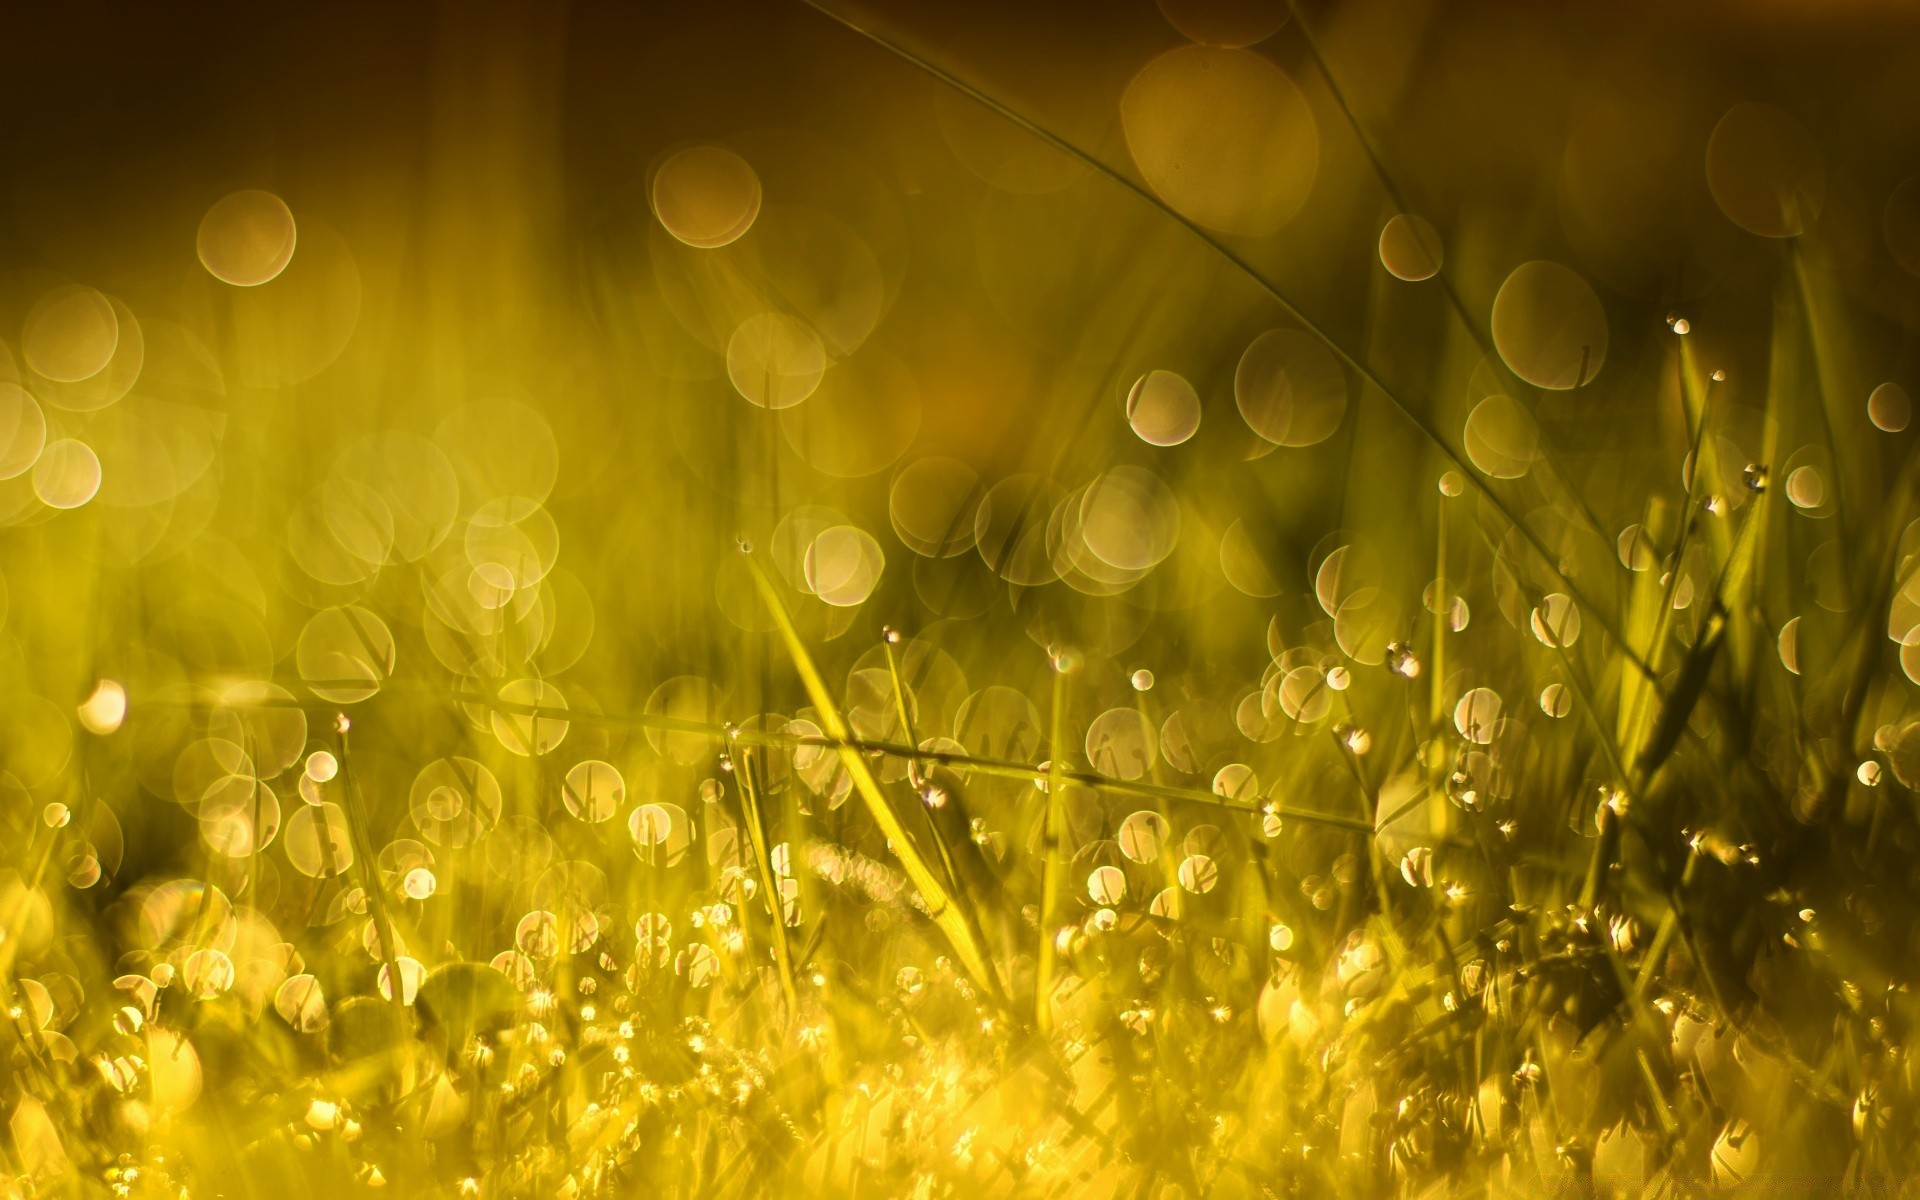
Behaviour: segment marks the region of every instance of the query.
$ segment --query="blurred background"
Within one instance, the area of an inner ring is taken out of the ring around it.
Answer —
[[[1695,1142],[1680,1096],[1707,1067],[1633,1058],[1634,1021],[1688,1019],[1829,1037],[1847,980],[1891,985],[1911,944],[1907,867],[1871,857],[1920,843],[1911,813],[1876,798],[1920,775],[1901,755],[1920,655],[1907,508],[1920,263],[1920,40],[1894,5],[1271,2],[523,4],[46,6],[15,13],[0,97],[0,818],[10,830],[4,974],[15,1005],[14,1174],[110,1181],[159,1145],[241,1171],[541,1190],[652,1178],[685,1194],[744,1194],[756,1162],[790,1165],[816,1188],[938,1195],[967,1177],[1003,1190],[1256,1195],[1255,1186],[1451,1186],[1480,1172],[1599,1175],[1597,1130],[1642,1129],[1641,1176],[1746,1180],[1745,1132],[1804,1117],[1755,1080],[1700,1094]],[[1491,979],[1558,944],[1528,921],[1567,904],[1638,929],[1610,950],[1630,978],[1446,1049],[1373,1091],[1367,1052],[1320,1053],[1374,996],[1385,953],[1411,1016],[1489,1004],[1467,983],[1425,994],[1402,955],[1428,937]],[[843,1127],[901,1148],[923,1135],[838,1097],[958,1063],[1004,1084],[1133,1022],[1163,1021],[1167,1060],[1104,1076],[1063,1085],[1081,1120],[969,1091],[927,1151],[837,1151]],[[724,1073],[786,1106],[696,1126],[716,1150],[636,1151],[697,1125],[681,1050],[609,1085],[567,1057],[610,1053],[609,1019],[672,1031],[697,1018],[737,1043]],[[1857,923],[1832,933],[1829,990],[1775,992],[1745,904],[1829,910]],[[1837,1092],[1834,1127],[1871,1074],[1850,1051],[1764,1045]],[[189,971],[198,1006],[115,1025],[126,979]],[[555,1083],[509,1119],[467,1038]],[[1670,993],[1648,943],[1693,889],[1695,958]],[[1389,1131],[1399,1078],[1407,1101],[1468,1112],[1417,1154]],[[1702,830],[1780,875],[1699,880]],[[289,1167],[338,1128],[310,1104],[360,1106],[369,1141]],[[49,1082],[131,1054],[134,1081],[82,1100]],[[424,1014],[383,1025],[392,974],[441,984]],[[294,1115],[265,1105],[211,1148],[179,1113],[241,1112],[264,1095]],[[1662,1099],[1620,1099],[1598,1066],[1619,1035],[1631,1093],[1642,1067]],[[1793,1124],[1797,1170],[1865,1170]],[[589,1102],[637,1122],[620,1137],[528,1133],[582,1125]],[[923,976],[962,985],[954,1012],[913,1021]],[[991,1171],[952,1145],[983,1124],[1008,1130]],[[190,1088],[153,1065],[161,1037],[198,1055]],[[1521,1075],[1557,1054],[1571,1082],[1541,1103]],[[1298,1094],[1289,1116],[1246,1117],[1283,1077]],[[967,920],[943,925],[916,869],[940,880]],[[503,1001],[465,974],[477,962],[516,984]],[[362,1044],[328,1013],[357,998]],[[1604,797],[1640,804],[1624,836]],[[1244,1143],[1204,1129],[1229,1108]]]

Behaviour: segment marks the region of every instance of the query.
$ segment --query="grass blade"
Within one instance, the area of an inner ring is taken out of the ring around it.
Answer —
[[[847,743],[851,732],[831,693],[793,623],[785,605],[757,558],[749,556],[747,562],[756,586],[771,615],[827,735],[841,743],[836,751],[870,814],[892,846],[902,866],[968,974],[992,996],[1003,994],[998,977],[951,893],[921,856],[860,752]]]

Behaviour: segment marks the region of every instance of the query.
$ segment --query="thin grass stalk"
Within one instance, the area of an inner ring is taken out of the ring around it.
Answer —
[[[927,865],[880,788],[861,752],[850,743],[848,726],[765,569],[754,556],[746,559],[753,579],[783,639],[793,665],[820,716],[822,727],[838,742],[837,753],[877,826],[884,834],[926,906],[930,917],[945,935],[965,970],[977,985],[996,998],[1001,994],[1000,982],[982,946],[975,939],[965,919],[956,908],[954,898]]]

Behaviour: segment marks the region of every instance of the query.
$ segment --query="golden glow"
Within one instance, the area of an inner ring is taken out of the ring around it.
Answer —
[[[1,1196],[913,1197],[1302,1197],[1871,1193],[1912,1176],[1920,763],[1920,527],[1912,405],[1920,315],[1920,192],[1907,17],[1713,6],[1295,4],[1280,0],[914,5],[775,0],[770,6],[508,5],[205,14],[45,5],[11,16],[0,218],[0,1181]]]

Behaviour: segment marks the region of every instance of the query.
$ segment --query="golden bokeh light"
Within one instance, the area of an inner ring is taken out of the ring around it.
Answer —
[[[1286,224],[1305,204],[1319,169],[1319,141],[1315,118],[1295,84],[1268,59],[1247,51],[1193,47],[1170,51],[1147,64],[1129,83],[1120,108],[1129,151],[1151,188],[1177,212],[1212,230],[1242,236],[1270,236]]]
[[[1023,1198],[1896,1195],[1918,1171],[1920,517],[1912,409],[1920,303],[1920,126],[1910,118],[1911,14],[1852,6],[1357,5],[1266,0],[686,5],[113,9],[83,1],[10,13],[0,230],[0,1122],[0,1197]]]
[[[228,195],[210,207],[200,223],[197,240],[198,257],[212,276],[236,287],[257,287],[274,279],[286,270],[294,255],[299,236],[293,214],[281,197],[263,190],[244,190]]]
[[[1789,113],[1773,105],[1747,101],[1728,110],[1716,124],[1707,147],[1706,172],[1714,198],[1728,218],[1745,231],[1764,237],[1783,238],[1805,233],[1817,222],[1827,192],[1827,176],[1822,154],[1807,129]]]
[[[1416,282],[1429,279],[1438,274],[1444,263],[1444,247],[1438,232],[1428,220],[1418,214],[1402,214],[1393,216],[1383,228],[1379,240],[1379,257],[1387,270],[1401,280]]]
[[[679,151],[661,163],[653,175],[651,193],[653,208],[662,226],[677,240],[698,249],[715,249],[729,244],[744,236],[759,215],[762,203],[761,179],[741,156],[721,146],[695,146]]]
[[[1506,278],[1494,300],[1491,316],[1492,339],[1504,363],[1515,375],[1538,388],[1565,391],[1585,386],[1597,376],[1606,359],[1610,333],[1605,311],[1590,285],[1573,270],[1552,261],[1532,261],[1515,268]]]
[[[93,289],[75,284],[57,288],[40,297],[27,314],[19,335],[23,359],[34,372],[55,383],[73,383],[91,379],[107,368],[118,346],[120,334],[118,317],[109,299]]]

